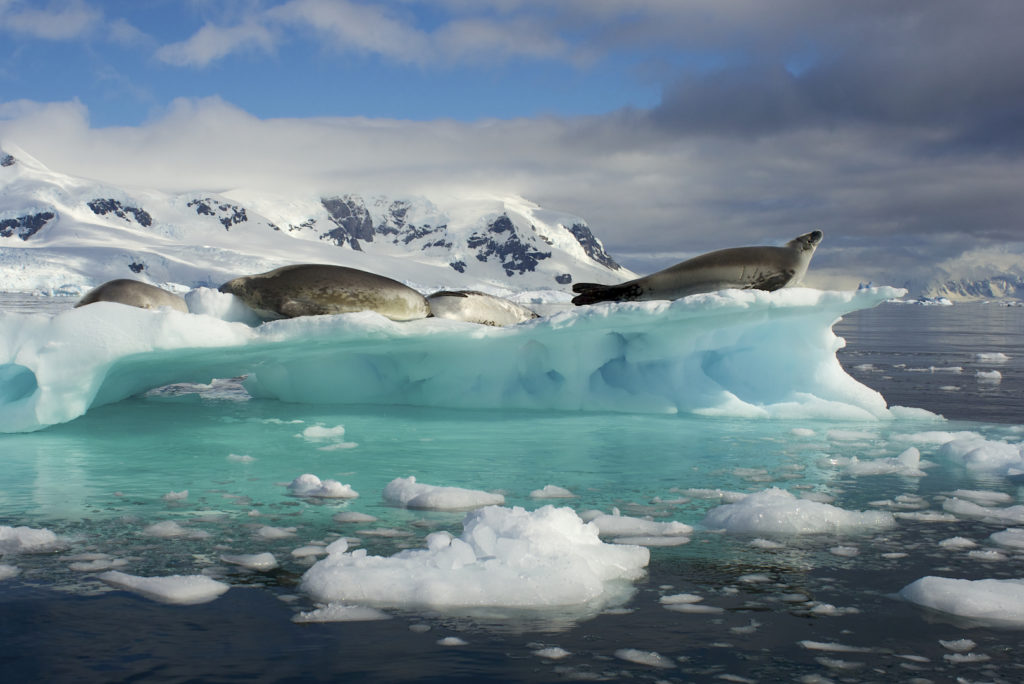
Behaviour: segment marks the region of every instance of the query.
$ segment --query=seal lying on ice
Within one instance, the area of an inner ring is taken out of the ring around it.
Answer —
[[[75,308],[98,302],[113,302],[146,309],[154,309],[165,307],[188,313],[188,308],[184,299],[177,295],[152,285],[143,282],[130,279],[116,279],[107,282],[95,288],[87,293],[75,304]]]
[[[527,308],[508,300],[476,291],[440,291],[426,296],[433,317],[452,319],[494,326],[508,326],[539,317],[536,313]]]
[[[754,246],[723,249],[698,256],[658,272],[617,285],[603,285],[591,283],[576,283],[572,289],[579,295],[572,299],[573,304],[582,305],[605,301],[672,300],[693,294],[731,288],[772,291],[799,282],[806,272],[815,250],[823,236],[822,231],[816,230],[791,240],[784,247]]]
[[[286,266],[265,273],[236,278],[221,285],[219,291],[237,296],[264,318],[292,317],[357,312],[367,310],[375,311],[393,320],[404,321],[428,317],[430,310],[426,299],[417,291],[395,280],[357,269],[334,265],[303,264]]]

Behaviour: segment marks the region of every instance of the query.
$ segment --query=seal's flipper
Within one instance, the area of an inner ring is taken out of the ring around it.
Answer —
[[[580,306],[605,301],[632,301],[638,299],[641,293],[640,286],[630,282],[625,284],[607,286],[590,283],[579,283],[573,286],[573,290],[580,293],[570,301],[575,305]]]

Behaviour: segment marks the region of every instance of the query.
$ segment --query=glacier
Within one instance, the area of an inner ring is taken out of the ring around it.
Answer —
[[[894,416],[882,395],[849,377],[835,356],[845,343],[831,328],[844,313],[872,307],[905,291],[882,286],[847,292],[792,288],[771,292],[730,290],[691,296],[680,300],[604,304],[561,311],[511,327],[497,328],[435,318],[398,323],[371,312],[280,320],[254,326],[238,320],[234,298],[208,289],[188,299],[192,312],[144,310],[112,303],[99,303],[53,315],[0,312],[0,432],[25,432],[73,420],[95,406],[109,404],[163,386],[245,376],[244,386],[251,396],[306,403],[440,406],[453,408],[678,413],[757,418],[885,419]]]

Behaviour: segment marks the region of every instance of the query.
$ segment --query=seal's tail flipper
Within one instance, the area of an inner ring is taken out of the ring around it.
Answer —
[[[627,284],[617,285],[604,285],[592,283],[575,283],[572,288],[578,295],[571,300],[573,304],[577,306],[591,304],[603,301],[623,301],[636,298],[636,294],[631,291],[635,288]]]

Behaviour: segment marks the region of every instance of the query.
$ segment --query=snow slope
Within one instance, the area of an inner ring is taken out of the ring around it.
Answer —
[[[565,290],[575,281],[621,282],[636,275],[614,263],[581,218],[546,210],[520,197],[399,198],[345,194],[273,197],[241,189],[223,193],[201,191],[172,195],[153,190],[122,188],[53,172],[21,150],[0,151],[0,291],[78,293],[108,280],[129,277],[178,290],[217,285],[233,277],[266,271],[289,263],[332,263],[359,268],[395,278],[423,290],[483,286],[496,292],[538,289]]]

